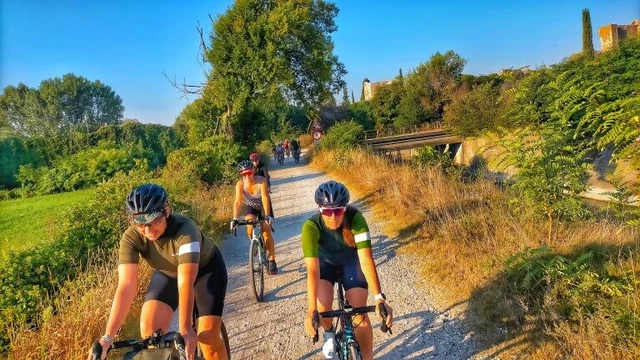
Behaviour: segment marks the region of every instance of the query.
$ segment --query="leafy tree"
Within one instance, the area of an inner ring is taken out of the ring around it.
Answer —
[[[361,125],[352,120],[348,120],[337,124],[328,129],[326,135],[321,139],[321,146],[329,149],[348,149],[357,146],[364,136],[364,130]]]
[[[582,36],[583,42],[583,55],[589,59],[593,59],[594,55],[593,37],[592,32],[592,27],[589,9],[582,9],[582,28],[583,32]]]
[[[541,126],[539,130],[531,126],[518,129],[512,134],[503,131],[500,144],[508,150],[503,160],[503,165],[515,167],[517,171],[513,177],[513,188],[515,196],[518,200],[513,201],[514,206],[519,206],[523,209],[527,208],[546,218],[548,226],[547,238],[549,243],[552,239],[556,222],[562,219],[574,219],[586,215],[582,199],[579,194],[586,189],[585,181],[587,174],[586,151],[582,149],[577,150],[571,145],[572,139],[572,133],[555,122],[549,122]]]
[[[362,126],[364,130],[373,130],[375,126],[375,121],[372,114],[369,102],[364,101],[360,101],[349,105],[347,113],[347,118],[353,120]]]
[[[370,108],[376,123],[376,127],[380,128],[394,124],[399,114],[398,107],[403,96],[404,87],[399,81],[394,81],[393,83],[380,87],[370,101]]]
[[[452,101],[445,109],[444,120],[447,125],[453,128],[455,132],[463,136],[473,136],[484,130],[494,129],[499,124],[500,114],[500,107],[498,103],[499,93],[490,83],[485,83],[474,88],[470,92],[454,96]]]
[[[106,124],[118,124],[121,120],[124,109],[121,98],[108,86],[103,84],[98,80],[92,82],[83,77],[69,73],[60,78],[56,78],[43,80],[37,89],[30,88],[23,84],[6,87],[0,97],[0,117],[3,123],[9,124],[17,133],[27,136],[50,136],[62,134],[66,135],[73,131],[81,131],[87,133],[94,131],[99,127]]]
[[[210,46],[205,55],[212,67],[203,95],[211,100],[216,107],[222,110],[220,125],[226,134],[232,136],[240,113],[253,101],[276,102],[282,101],[317,106],[343,87],[342,78],[346,72],[344,66],[333,53],[334,46],[330,35],[337,30],[334,20],[339,10],[334,4],[319,0],[286,0],[282,1],[238,0],[224,14],[219,16],[214,23]]]

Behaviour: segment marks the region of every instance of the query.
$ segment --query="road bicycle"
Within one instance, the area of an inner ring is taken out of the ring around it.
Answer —
[[[336,348],[336,353],[339,360],[361,360],[361,352],[360,347],[355,336],[355,328],[358,326],[353,324],[353,316],[360,314],[365,314],[371,312],[375,312],[377,306],[352,307],[345,298],[341,272],[337,272],[337,293],[339,310],[334,310],[318,313],[316,310],[313,315],[313,325],[316,331],[313,340],[314,345],[318,340],[318,331],[320,316],[324,318],[334,318],[333,327],[335,332]],[[383,303],[377,304],[383,319],[380,328],[381,332],[387,332],[392,335],[392,331],[386,324],[387,313]]]
[[[262,234],[262,224],[264,220],[257,219],[253,220],[238,220],[238,226],[247,225],[253,226],[249,252],[249,264],[252,290],[255,297],[258,302],[262,302],[264,298],[264,275],[265,271],[268,271],[268,261],[265,244]],[[234,235],[237,236],[236,227],[233,230]],[[272,232],[274,230],[270,224]]]
[[[163,334],[162,329],[158,329],[149,337],[141,339],[130,339],[115,341],[108,350],[110,351],[116,349],[130,349],[120,358],[123,360],[156,360],[160,359],[173,360],[187,360],[187,356],[183,336],[178,332],[170,332]],[[220,335],[225,345],[227,355],[227,359],[231,359],[228,334],[224,322],[221,323]],[[92,360],[99,360],[102,352],[102,345],[96,340],[92,346]],[[195,360],[204,360],[202,350],[199,345],[196,350]],[[194,310],[192,318],[192,324],[195,331],[197,315]]]

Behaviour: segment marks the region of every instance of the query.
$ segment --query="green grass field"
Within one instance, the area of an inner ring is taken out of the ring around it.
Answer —
[[[56,222],[61,218],[66,210],[73,206],[87,201],[94,190],[88,189],[71,192],[23,199],[16,199],[0,201],[0,254],[4,255],[9,250],[27,248],[39,243],[50,241],[57,230]]]

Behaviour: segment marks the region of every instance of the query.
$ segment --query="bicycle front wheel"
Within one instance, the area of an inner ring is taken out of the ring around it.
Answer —
[[[348,352],[349,360],[361,360],[360,350],[358,345],[354,343],[348,345]]]
[[[252,241],[250,247],[249,266],[251,271],[251,275],[252,289],[255,297],[258,302],[262,302],[264,295],[264,268],[261,263],[260,254],[260,249],[258,241]]]
[[[225,325],[223,321],[221,324],[221,331],[220,331],[223,342],[225,345],[225,347],[227,355],[227,359],[230,360],[231,358],[231,353],[229,344],[229,340],[227,330]]]

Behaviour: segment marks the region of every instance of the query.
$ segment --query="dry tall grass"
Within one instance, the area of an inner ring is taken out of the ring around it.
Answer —
[[[328,173],[346,184],[350,190],[363,197],[365,203],[374,209],[374,221],[384,224],[388,235],[407,242],[401,251],[421,255],[421,273],[427,282],[440,290],[442,306],[446,307],[462,302],[467,304],[467,313],[476,319],[478,329],[495,329],[497,325],[509,332],[509,336],[484,338],[487,347],[494,346],[493,355],[507,356],[515,354],[538,358],[560,358],[568,356],[578,359],[605,358],[629,358],[640,354],[638,344],[618,344],[611,321],[595,316],[587,318],[579,325],[562,321],[554,314],[530,315],[523,300],[509,293],[510,287],[504,277],[505,261],[509,256],[525,249],[549,245],[559,254],[574,255],[588,246],[602,246],[615,253],[638,239],[638,233],[621,229],[615,224],[597,221],[559,225],[553,244],[548,244],[545,235],[545,223],[526,211],[517,213],[511,210],[508,197],[491,182],[483,181],[466,184],[443,175],[439,169],[425,169],[417,171],[407,166],[393,164],[360,150],[315,153],[311,165]],[[634,271],[639,264],[636,259],[622,256],[611,260],[612,266],[625,271]],[[640,302],[640,291],[625,298],[634,310]],[[495,353],[495,346],[502,349]],[[507,342],[518,344],[506,346]]]

